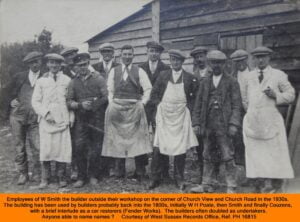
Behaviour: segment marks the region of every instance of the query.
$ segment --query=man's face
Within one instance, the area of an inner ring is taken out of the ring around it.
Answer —
[[[209,62],[209,66],[210,66],[213,72],[213,75],[221,75],[225,67],[225,60],[210,60]]]
[[[83,76],[87,75],[88,71],[89,72],[88,68],[89,66],[89,62],[85,62],[87,63],[79,64],[75,65],[78,67],[78,73]]]
[[[238,71],[243,71],[248,67],[247,60],[248,59],[242,59],[244,60],[239,60],[234,62]]]
[[[65,60],[65,63],[69,65],[69,64],[73,64],[73,59],[77,54],[77,52],[72,52],[64,56]]]
[[[49,71],[55,74],[59,72],[61,68],[61,61],[53,60],[48,60],[47,62],[47,66],[49,69]]]
[[[148,57],[150,61],[154,62],[158,60],[159,60],[161,54],[161,50],[160,50],[156,48],[151,48],[151,47],[147,49],[147,51]]]
[[[35,73],[39,71],[41,67],[41,59],[36,59],[36,60],[29,62],[28,65],[31,71]]]
[[[205,68],[207,58],[206,57],[206,53],[204,52],[200,52],[194,55],[194,64],[198,66],[198,67],[202,69]]]
[[[257,67],[262,70],[266,68],[269,64],[270,60],[270,56],[268,55],[256,55],[258,56],[253,56],[254,62]]]
[[[107,62],[111,61],[114,55],[114,51],[112,50],[101,50],[100,53],[102,56],[104,61]]]
[[[132,63],[134,56],[133,50],[131,49],[126,49],[122,50],[121,54],[121,58],[124,65],[130,65]]]
[[[179,71],[181,69],[184,62],[184,59],[179,58],[174,56],[170,56],[170,61],[172,69],[176,70],[174,71]]]

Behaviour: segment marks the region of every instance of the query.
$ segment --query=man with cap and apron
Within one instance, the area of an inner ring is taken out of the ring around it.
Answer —
[[[14,144],[16,151],[15,161],[17,169],[20,174],[17,183],[19,185],[23,185],[29,180],[28,157],[26,149],[26,139],[28,139],[30,149],[32,153],[33,175],[34,180],[39,180],[40,176],[39,149],[39,134],[38,129],[37,116],[33,109],[31,104],[32,94],[37,81],[42,75],[41,64],[42,53],[34,51],[27,54],[23,60],[29,67],[29,71],[18,73],[9,83],[7,88],[9,91],[7,100],[10,104],[5,106],[10,107],[10,121]]]
[[[207,54],[208,50],[206,47],[202,46],[198,46],[193,49],[190,54],[193,58],[194,59],[193,66],[193,72],[194,76],[198,79],[199,83],[205,78],[208,76],[207,58]],[[198,157],[199,171],[199,176],[195,178],[192,178],[192,182],[194,182],[198,184],[202,184],[203,166],[203,139],[201,136],[197,136],[197,137],[199,144],[196,148],[197,153]]]
[[[97,72],[91,72],[88,68],[90,60],[90,55],[87,53],[79,53],[74,58],[74,63],[78,68],[78,74],[71,82],[68,87],[67,102],[69,109],[74,110],[76,119],[74,127],[74,133],[75,147],[73,150],[78,168],[78,177],[77,181],[74,185],[74,187],[78,188],[83,186],[89,176],[90,183],[95,186],[98,182],[100,165],[104,165],[100,159],[103,140],[104,126],[104,118],[107,101],[107,89],[105,79]]]
[[[248,54],[245,50],[239,49],[237,50],[231,54],[230,58],[233,62],[235,69],[233,73],[233,77],[238,81],[240,88],[240,89],[244,88],[245,83],[246,79],[249,75],[250,71],[248,64]],[[242,131],[242,127],[238,129],[238,133],[237,134],[233,139],[235,150],[235,160],[236,164],[245,166],[245,149],[243,139]],[[241,114],[243,118],[245,114],[245,111],[242,106]]]
[[[207,55],[208,61],[211,71],[208,78],[206,78],[201,82],[195,103],[194,111],[192,116],[194,129],[196,134],[203,136],[204,144],[203,158],[204,162],[202,185],[192,188],[190,192],[214,192],[214,182],[216,174],[218,168],[224,170],[225,177],[228,193],[232,193],[236,191],[236,168],[234,158],[234,150],[232,142],[232,138],[236,135],[238,129],[241,125],[241,97],[238,82],[231,76],[224,74],[224,68],[227,57],[223,52],[216,50],[212,50]]]
[[[184,173],[186,153],[189,148],[198,146],[198,142],[193,130],[191,120],[191,112],[192,112],[198,86],[198,80],[191,74],[182,69],[182,66],[186,57],[180,50],[169,50],[170,61],[172,69],[162,72],[154,86],[151,95],[150,104],[156,108],[156,128],[154,140],[154,152],[151,169],[152,171],[152,180],[149,186],[149,189],[153,189],[159,185],[161,180],[161,175],[163,171],[162,156],[168,155],[170,156],[174,156],[174,177],[176,184],[180,189],[184,189]]]
[[[295,98],[295,91],[288,80],[287,75],[283,72],[277,69],[272,68],[269,64],[272,50],[266,47],[261,46],[254,49],[251,53],[253,57],[256,68],[249,73],[245,86],[242,90],[243,103],[246,113],[243,123],[243,130],[246,158],[246,176],[249,178],[260,178],[262,183],[257,185],[258,192],[274,192],[280,189],[280,183],[282,179],[293,178],[294,174],[291,163],[284,121],[277,108],[277,105],[288,104],[292,103]]]
[[[121,56],[122,64],[113,68],[108,77],[107,83],[109,99],[109,105],[106,111],[105,120],[105,130],[102,156],[115,157],[115,175],[118,177],[125,177],[125,158],[130,157],[134,157],[135,159],[137,179],[140,181],[145,178],[146,172],[144,154],[151,153],[152,151],[152,147],[150,141],[148,127],[144,105],[148,102],[152,87],[147,75],[144,70],[132,64],[134,56],[134,48],[130,45],[124,45],[121,50]]]
[[[74,114],[68,110],[66,99],[68,86],[71,80],[68,76],[63,74],[61,70],[61,65],[64,60],[62,56],[54,53],[50,53],[45,56],[49,70],[49,72],[45,73],[41,78],[37,80],[32,97],[32,104],[33,108],[39,117],[40,147],[40,158],[42,170],[42,178],[40,188],[44,188],[48,185],[51,171],[50,162],[56,160],[56,164],[59,182],[59,187],[63,187],[67,186],[66,173],[66,163],[71,163],[72,146],[71,145],[70,128],[74,122]]]
[[[164,51],[164,47],[160,44],[154,41],[150,41],[146,43],[147,49],[148,60],[140,65],[140,66],[147,74],[150,81],[153,87],[158,77],[162,71],[170,69],[170,67],[161,61],[160,57],[162,52]],[[152,133],[152,135],[154,135],[155,129],[155,121],[153,117],[155,118],[155,116],[153,108],[148,102],[145,107],[145,109],[147,117],[148,124]],[[162,177],[166,179],[170,178],[168,173],[169,169],[169,160],[168,156],[165,156],[165,160],[161,161],[165,163],[163,170]],[[145,157],[145,161],[148,161],[148,157],[146,155]]]
[[[109,74],[113,68],[119,65],[119,63],[115,62],[114,59],[114,51],[115,49],[113,44],[111,43],[104,43],[100,45],[99,50],[100,53],[102,57],[102,61],[99,62],[93,65],[93,68],[102,75],[103,78],[107,81]]]

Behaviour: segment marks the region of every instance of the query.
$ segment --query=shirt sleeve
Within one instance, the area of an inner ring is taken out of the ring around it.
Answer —
[[[295,91],[293,87],[290,83],[285,73],[281,73],[278,78],[278,90],[274,91],[276,92],[276,101],[277,105],[285,104],[289,104],[293,102],[295,98]]]
[[[32,97],[32,106],[36,113],[44,118],[46,116],[49,111],[49,109],[48,109],[44,106],[42,102],[43,98],[43,94],[42,89],[41,82],[38,80],[34,89]]]
[[[114,93],[114,81],[115,69],[112,69],[109,75],[108,76],[107,83],[108,99],[109,103],[111,103],[113,99]]]
[[[142,99],[142,103],[145,104],[147,103],[150,97],[151,92],[152,88],[151,82],[150,81],[146,73],[143,69],[139,68],[139,74],[140,84],[143,89],[144,94],[143,95]]]

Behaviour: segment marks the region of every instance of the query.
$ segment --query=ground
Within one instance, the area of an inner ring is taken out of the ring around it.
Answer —
[[[14,163],[14,158],[15,152],[12,143],[13,139],[8,126],[2,126],[0,129],[0,193],[175,193],[188,192],[191,187],[195,186],[193,179],[197,178],[197,170],[196,156],[191,150],[188,154],[185,174],[187,181],[187,188],[183,191],[179,190],[171,180],[165,183],[153,190],[149,190],[147,189],[149,181],[138,182],[138,181],[131,179],[123,179],[105,178],[100,181],[98,186],[87,185],[79,189],[73,188],[71,181],[66,188],[59,189],[57,185],[53,182],[47,189],[41,190],[37,188],[38,183],[31,180],[28,184],[21,186],[16,185],[16,181],[18,176]],[[245,177],[244,168],[238,165],[238,181],[240,184],[245,182]],[[126,165],[127,171],[129,174],[133,172],[134,168],[134,163],[133,159],[128,159]],[[240,193],[245,193],[254,192],[254,188],[252,187],[239,186],[238,191]],[[217,192],[224,192],[224,187],[220,186]],[[224,185],[221,178],[219,178],[220,183]],[[171,171],[169,175],[173,175]]]

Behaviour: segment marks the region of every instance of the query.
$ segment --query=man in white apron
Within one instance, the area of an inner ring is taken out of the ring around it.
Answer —
[[[164,155],[174,156],[174,175],[177,185],[180,189],[184,189],[184,172],[186,152],[189,148],[198,146],[198,141],[193,131],[190,112],[193,110],[193,106],[198,86],[198,80],[191,74],[182,69],[182,65],[185,59],[185,55],[179,50],[169,50],[170,61],[172,69],[162,72],[152,90],[150,104],[157,107],[156,118],[156,128],[154,140],[154,146],[152,163],[151,167],[152,175],[152,180],[149,186],[149,190],[157,187],[160,183],[163,164],[162,160]]]
[[[115,176],[120,177],[125,177],[125,158],[134,156],[135,160],[137,179],[140,180],[146,177],[146,169],[145,154],[152,153],[152,147],[150,143],[150,140],[147,121],[144,106],[149,99],[152,86],[144,70],[135,65],[132,64],[134,56],[134,48],[130,45],[124,45],[121,50],[121,56],[122,64],[113,68],[108,77],[107,83],[109,104],[105,116],[105,130],[102,156],[111,157],[115,157]]]
[[[223,52],[216,50],[212,50],[207,54],[208,63],[211,68],[211,72],[208,78],[205,79],[201,82],[195,103],[195,106],[193,114],[193,125],[196,134],[203,136],[204,144],[204,149],[203,154],[204,164],[202,185],[192,188],[191,192],[214,192],[214,182],[216,178],[217,169],[224,169],[226,184],[228,193],[232,193],[236,191],[236,168],[234,158],[234,148],[232,144],[232,139],[236,134],[241,124],[241,96],[238,82],[232,77],[224,73],[225,64],[227,57]]]
[[[280,179],[293,178],[294,175],[290,160],[286,132],[283,119],[276,106],[283,104],[288,104],[294,101],[295,95],[295,91],[288,80],[287,75],[283,72],[273,68],[269,65],[270,57],[272,53],[271,49],[264,47],[258,47],[252,51],[253,57],[256,67],[250,74],[242,91],[244,108],[247,110],[243,123],[243,130],[246,155],[246,176],[249,178],[261,178],[263,183],[257,187],[259,192],[274,192],[281,187],[275,185],[276,181],[280,183]]]
[[[42,77],[37,80],[32,97],[32,104],[33,108],[39,117],[40,147],[40,157],[42,173],[40,188],[44,188],[48,185],[50,177],[50,162],[54,160],[57,164],[59,182],[59,186],[63,187],[67,186],[66,173],[66,163],[71,163],[72,147],[71,148],[70,126],[72,126],[74,122],[74,114],[68,110],[66,101],[67,89],[71,79],[60,71],[62,62],[65,61],[63,57],[57,54],[52,53],[46,55],[47,63],[47,67],[49,68],[49,72],[45,73]]]

